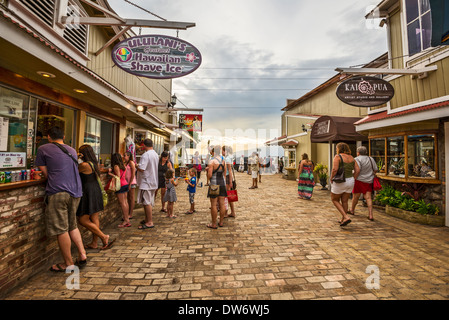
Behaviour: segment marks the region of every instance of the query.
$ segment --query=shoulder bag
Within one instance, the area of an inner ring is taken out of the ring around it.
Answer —
[[[337,171],[337,172],[333,178],[332,181],[336,183],[342,183],[346,181],[345,176],[345,171],[343,159],[341,155],[339,155],[341,160],[340,165],[339,163],[339,167]]]
[[[374,191],[378,191],[382,189],[382,186],[378,177],[376,176],[373,164],[371,160],[373,159],[370,156],[370,163],[373,171],[374,177],[372,185]]]
[[[90,162],[88,162],[96,176],[98,184],[99,184],[102,193],[103,205],[105,208],[108,202],[108,197],[107,193],[104,188],[99,175],[96,172],[92,163]]]

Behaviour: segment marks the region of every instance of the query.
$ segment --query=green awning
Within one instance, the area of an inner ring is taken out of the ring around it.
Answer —
[[[431,11],[432,17],[432,37],[431,44],[434,48],[440,45],[449,45],[449,2],[445,0],[430,0]]]

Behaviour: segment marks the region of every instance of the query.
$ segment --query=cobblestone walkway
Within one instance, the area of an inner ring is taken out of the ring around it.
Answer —
[[[206,197],[206,188],[197,188],[197,213],[190,215],[183,214],[188,210],[188,195],[183,184],[177,187],[178,201],[175,205],[176,220],[167,218],[160,211],[160,201],[156,203],[154,218],[155,229],[137,230],[138,223],[143,217],[143,209],[136,210],[132,228],[120,229],[115,227],[120,221],[104,230],[118,241],[107,251],[88,250],[88,265],[82,270],[79,290],[66,289],[67,275],[43,272],[9,295],[7,299],[193,299],[249,299],[253,300],[332,299],[364,300],[373,299],[449,299],[449,228],[429,227],[402,221],[375,210],[375,222],[367,220],[366,208],[359,205],[352,223],[343,228],[338,225],[339,217],[330,200],[330,193],[316,188],[311,201],[297,199],[295,181],[284,180],[279,175],[263,177],[259,189],[249,190],[251,179],[247,174],[238,174],[239,201],[237,205],[237,217],[226,219],[224,227],[214,230],[205,227],[210,221],[209,201]],[[375,266],[379,269],[380,288],[368,290],[365,283],[371,273],[366,273],[368,266]]]

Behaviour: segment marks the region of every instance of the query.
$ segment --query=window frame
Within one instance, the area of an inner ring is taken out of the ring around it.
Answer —
[[[372,157],[371,141],[375,139],[385,139],[385,149],[384,156],[385,172],[378,172],[377,176],[382,179],[405,182],[414,183],[441,184],[439,172],[438,149],[438,130],[426,130],[424,131],[410,131],[387,134],[379,135],[373,135],[368,137],[369,141],[369,155]],[[408,137],[413,135],[433,135],[434,143],[435,178],[427,178],[410,176],[408,168],[409,157],[408,150]],[[388,145],[387,140],[392,137],[404,137],[404,177],[401,176],[389,174],[387,164],[388,166]]]
[[[402,24],[402,31],[404,58],[404,63],[406,67],[409,62],[418,58],[428,53],[435,48],[430,45],[428,48],[423,49],[422,17],[428,13],[431,15],[431,8],[423,14],[421,11],[421,1],[423,0],[418,0],[418,17],[407,23],[407,13],[406,4],[407,0],[402,0],[402,18],[401,16]],[[417,21],[419,21],[421,33],[420,34],[420,44],[421,50],[418,52],[411,55],[409,47],[408,30],[409,25]]]

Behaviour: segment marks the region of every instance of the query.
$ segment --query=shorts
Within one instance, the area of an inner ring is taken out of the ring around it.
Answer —
[[[209,187],[207,195],[208,198],[226,197],[227,197],[227,193],[226,186],[224,186],[220,185],[219,188],[219,195],[211,195],[210,192],[210,187]]]
[[[194,204],[195,193],[190,193],[189,191],[189,202],[190,204]]]
[[[143,190],[139,189],[137,199],[137,203],[145,206],[148,205],[154,206],[154,202],[155,196],[157,190]]]
[[[253,179],[257,179],[258,177],[258,171],[256,170],[252,170],[251,174]]]
[[[115,194],[119,194],[128,192],[129,190],[129,185],[124,185],[124,187],[123,185],[119,191],[115,192]]]
[[[69,194],[65,192],[62,192],[47,196],[45,214],[46,232],[49,237],[60,235],[73,230],[77,228],[76,212],[81,199],[82,198],[74,198]]]
[[[372,185],[372,183],[367,183],[356,180],[355,181],[354,187],[352,192],[355,193],[359,193],[364,194],[368,192],[373,192]]]
[[[338,183],[332,182],[331,185],[331,192],[335,194],[352,193],[352,191],[354,187],[354,178],[352,177],[348,178],[346,178],[346,181],[342,183]]]

